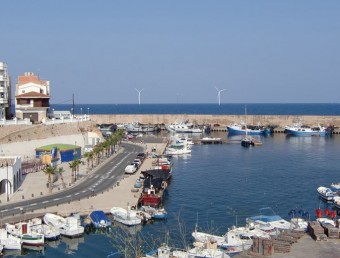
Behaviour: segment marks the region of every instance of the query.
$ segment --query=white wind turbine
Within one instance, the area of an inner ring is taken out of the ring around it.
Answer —
[[[218,99],[218,103],[220,106],[220,102],[221,92],[225,91],[226,89],[219,90],[217,87],[215,87],[218,93],[217,97]]]
[[[144,89],[139,90],[135,88],[135,89],[138,93],[138,104],[140,104],[141,94],[141,93]]]

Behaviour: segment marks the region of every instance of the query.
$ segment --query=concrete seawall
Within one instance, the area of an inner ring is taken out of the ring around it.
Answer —
[[[129,123],[137,121],[141,123],[149,124],[169,124],[178,121],[188,120],[191,122],[199,124],[218,124],[225,125],[233,123],[238,123],[245,120],[245,115],[199,115],[177,114],[167,114],[163,115],[159,114],[144,114],[146,115],[135,114],[131,115],[127,114],[112,115],[91,115],[90,118],[93,122],[100,124],[107,123]],[[314,126],[319,123],[325,126],[332,125],[336,127],[340,127],[340,116],[308,116],[286,115],[247,115],[247,122],[250,124],[256,124],[260,123],[263,125],[270,125],[279,127],[283,127],[297,122],[302,121],[304,125]]]

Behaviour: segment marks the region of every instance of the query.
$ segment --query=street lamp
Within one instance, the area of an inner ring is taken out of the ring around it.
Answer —
[[[89,116],[89,112],[90,108],[89,107],[87,108],[88,112],[88,116]]]
[[[80,108],[81,112],[81,117],[82,115],[82,108]]]

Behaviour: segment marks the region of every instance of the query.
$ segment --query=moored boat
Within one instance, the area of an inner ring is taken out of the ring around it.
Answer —
[[[159,220],[166,219],[168,214],[167,213],[164,208],[156,208],[149,206],[142,206],[141,209],[142,210],[147,213],[154,219]]]
[[[2,245],[5,250],[21,250],[22,246],[22,242],[20,238],[12,235],[8,233],[6,229],[2,228],[0,228],[0,245]]]
[[[256,126],[251,126],[244,124],[246,123],[242,123],[240,124],[235,124],[229,125],[227,126],[227,130],[228,134],[245,134],[246,130],[248,135],[265,135],[273,133],[272,132],[272,130],[273,129],[258,125]]]
[[[30,225],[26,222],[20,222],[18,223],[13,225],[13,224],[6,223],[6,229],[8,233],[12,235],[20,238],[22,243],[23,244],[31,246],[43,246],[44,244],[45,239],[44,238],[44,234],[35,232],[36,231],[31,231],[31,229]]]
[[[302,125],[301,121],[291,126],[286,126],[285,128],[285,132],[287,135],[302,136],[325,136],[331,134],[333,131],[333,127],[330,126],[328,127],[321,126],[319,123],[317,126],[313,127]]]
[[[322,186],[321,186],[317,188],[317,193],[318,191],[319,196],[327,201],[332,201],[334,197],[334,195],[333,191],[329,188]]]
[[[89,215],[91,222],[95,228],[105,228],[110,227],[112,223],[111,221],[102,210],[95,210],[97,211],[92,211]]]
[[[48,225],[54,226],[60,230],[60,234],[69,237],[78,237],[83,235],[84,231],[84,227],[80,225],[77,218],[72,216],[68,217],[65,218],[55,214],[50,213],[46,213],[43,218],[44,223]]]
[[[110,210],[114,220],[119,222],[123,224],[128,226],[132,226],[137,225],[142,223],[142,221],[136,211],[131,210],[129,206],[127,207],[129,208],[125,209],[120,207],[112,207]]]

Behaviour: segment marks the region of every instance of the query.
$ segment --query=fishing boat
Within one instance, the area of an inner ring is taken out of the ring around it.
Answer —
[[[13,225],[13,224],[6,223],[6,229],[8,233],[12,235],[21,239],[22,244],[24,244],[30,246],[43,246],[44,244],[44,234],[35,232],[36,231],[31,231],[31,229],[30,225],[26,222],[20,222],[18,223]]]
[[[228,134],[239,134],[244,135],[247,130],[248,135],[267,135],[272,133],[272,129],[267,127],[261,126],[262,125],[252,126],[247,125],[245,124],[247,123],[243,122],[239,124],[235,123],[227,126],[227,130]]]
[[[22,246],[22,243],[21,238],[8,234],[7,230],[3,228],[0,228],[0,245],[3,246],[3,249],[8,250],[21,250]]]
[[[327,201],[333,201],[334,195],[333,191],[329,188],[322,186],[321,186],[317,188],[317,193],[318,191],[319,196]]]
[[[131,210],[129,206],[127,207],[129,208],[125,209],[120,207],[113,207],[110,209],[110,213],[112,214],[114,220],[119,222],[123,224],[128,226],[132,226],[137,225],[142,223],[142,221],[140,217],[138,216],[136,211]]]
[[[54,226],[60,230],[61,235],[69,237],[78,237],[83,235],[84,231],[84,227],[80,225],[80,224],[79,220],[75,217],[74,216],[70,216],[65,218],[55,214],[50,213],[46,213],[43,218],[44,223],[48,225]]]
[[[333,130],[333,127],[325,127],[318,124],[318,126],[313,127],[302,125],[301,121],[300,121],[295,124],[291,126],[286,126],[285,128],[285,132],[287,135],[302,136],[325,136],[331,134]]]
[[[44,234],[45,240],[52,241],[58,240],[60,237],[60,233],[59,229],[53,226],[44,224],[42,223],[42,219],[38,218],[34,218],[29,221],[29,225],[30,225],[32,231],[36,231],[35,232]]]
[[[102,210],[95,210],[97,211],[92,211],[89,215],[89,217],[93,226],[96,228],[106,228],[111,226],[112,224],[111,220],[110,220]]]

